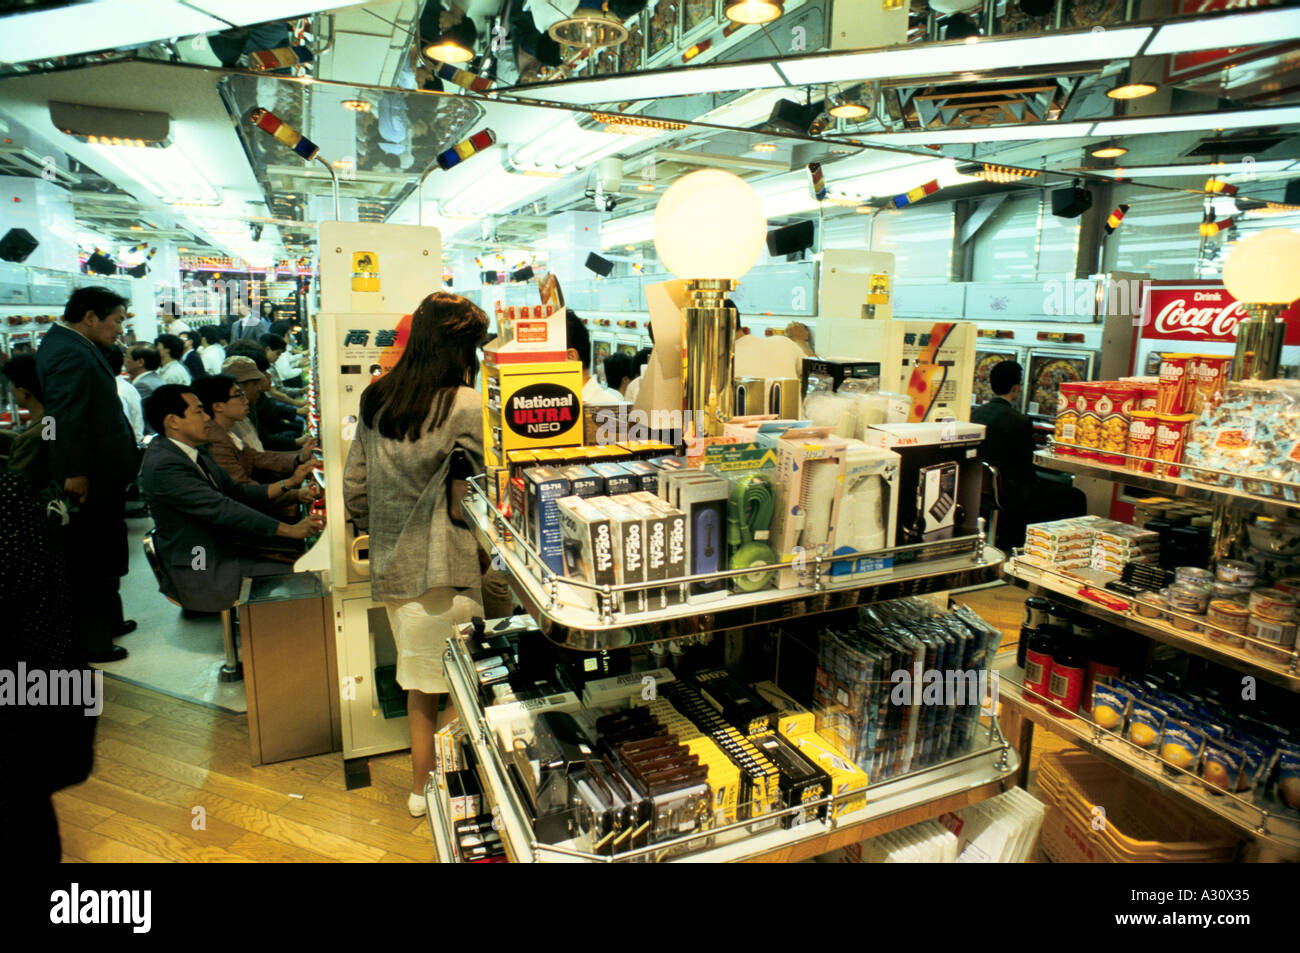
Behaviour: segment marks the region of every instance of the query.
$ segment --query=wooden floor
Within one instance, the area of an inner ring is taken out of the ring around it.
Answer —
[[[410,817],[406,805],[411,773],[410,753],[404,752],[370,758],[372,786],[348,792],[345,788],[341,753],[258,767],[250,765],[246,717],[205,708],[106,678],[104,708],[97,732],[95,766],[90,780],[55,795],[65,862],[430,862],[435,854],[426,819]]]

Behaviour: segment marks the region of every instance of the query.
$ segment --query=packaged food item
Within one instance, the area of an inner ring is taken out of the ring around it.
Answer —
[[[1137,401],[1138,391],[1134,385],[1122,382],[1100,382],[1094,385],[1097,395],[1094,406],[1098,421],[1097,461],[1122,466],[1125,462],[1123,455],[1127,450],[1130,415]]]
[[[1189,367],[1193,366],[1196,356],[1191,354],[1164,354],[1159,369],[1159,378],[1156,409],[1158,414],[1169,415],[1182,415],[1187,413],[1189,409],[1188,385],[1189,381]]]
[[[1277,788],[1279,797],[1292,809],[1300,810],[1300,750],[1286,747],[1280,749],[1278,760],[1278,777]]]
[[[1024,606],[1024,616],[1017,644],[1017,667],[1024,668],[1028,642],[1039,626],[1049,623],[1049,613],[1052,608],[1051,601],[1039,596],[1031,596],[1026,599]]]
[[[1283,649],[1289,649],[1296,643],[1297,625],[1292,621],[1276,621],[1257,615],[1252,614],[1249,618],[1245,632],[1252,638],[1275,645]],[[1252,645],[1247,647],[1255,653],[1269,657],[1276,657],[1277,653],[1269,651],[1268,647]]]
[[[1295,595],[1273,588],[1254,589],[1249,595],[1249,608],[1252,616],[1271,621],[1286,622],[1294,620],[1296,616],[1298,603]]]
[[[1242,754],[1242,765],[1241,770],[1237,778],[1235,790],[1239,792],[1251,790],[1258,782],[1266,762],[1267,754],[1265,746],[1252,738],[1242,737],[1235,737],[1235,741]]]
[[[1140,386],[1140,393],[1138,405],[1135,410],[1154,413],[1158,407],[1158,394],[1159,390],[1158,379],[1150,380],[1144,379]]]
[[[1092,711],[1093,719],[1098,726],[1107,731],[1117,731],[1121,728],[1131,700],[1127,692],[1114,684],[1095,683],[1093,688],[1092,701]]]
[[[1049,706],[1049,711],[1059,717],[1072,719],[1077,712],[1082,698],[1083,688],[1087,673],[1087,659],[1083,640],[1077,636],[1065,636],[1058,640],[1053,656],[1046,694],[1059,707]]]
[[[1053,656],[1057,641],[1065,635],[1065,631],[1050,625],[1041,625],[1034,633],[1027,648],[1024,678],[1024,688],[1033,694],[1028,694],[1028,701],[1034,704],[1043,705],[1043,700],[1048,694],[1048,685],[1051,675],[1053,663]]]
[[[1252,588],[1256,582],[1257,570],[1253,564],[1241,560],[1221,559],[1216,562],[1216,577],[1219,581],[1235,585],[1242,588]]]
[[[1166,600],[1159,593],[1153,592],[1141,593],[1135,600],[1134,605],[1137,613],[1146,618],[1158,619],[1162,617],[1167,606]]]
[[[1207,409],[1215,407],[1222,398],[1226,381],[1231,369],[1232,356],[1197,355],[1192,370],[1193,378],[1189,387],[1190,403],[1189,412],[1199,414]]]
[[[1246,633],[1250,615],[1249,610],[1238,602],[1221,599],[1214,599],[1209,602],[1207,613],[1207,621],[1212,628],[1208,632],[1210,640],[1224,645],[1239,646],[1243,644],[1243,639],[1216,630],[1225,630],[1240,635]]]
[[[1054,426],[1054,439],[1057,453],[1064,455],[1078,455],[1078,451],[1072,446],[1078,442],[1078,421],[1082,409],[1078,382],[1062,382],[1059,387],[1059,395],[1057,413]]]
[[[1110,631],[1102,630],[1089,642],[1087,668],[1080,705],[1088,714],[1093,712],[1094,689],[1097,684],[1108,684],[1120,676],[1123,647],[1121,642]]]
[[[1097,450],[1100,445],[1101,425],[1101,417],[1098,405],[1099,401],[1104,395],[1103,385],[1093,382],[1081,382],[1077,385],[1080,395],[1076,402],[1076,406],[1080,406],[1076,435],[1079,456],[1091,459],[1097,458]]]
[[[1204,734],[1196,729],[1191,723],[1171,717],[1167,717],[1162,728],[1159,746],[1159,754],[1162,759],[1183,770],[1193,771],[1199,759],[1205,740]]]
[[[1277,590],[1291,595],[1300,597],[1300,576],[1286,576],[1274,580],[1273,584],[1273,588]]]
[[[1140,748],[1153,749],[1157,744],[1166,714],[1162,706],[1145,697],[1134,697],[1130,709],[1128,732],[1128,739]]]
[[[1249,590],[1244,590],[1232,584],[1215,581],[1208,586],[1211,600],[1226,600],[1245,606],[1249,595]]]
[[[1180,468],[1169,465],[1181,463],[1189,433],[1196,416],[1188,414],[1156,414],[1156,432],[1152,455],[1157,462],[1154,471],[1157,476],[1178,477]]]
[[[1214,574],[1203,568],[1191,566],[1185,566],[1175,568],[1175,578],[1177,582],[1188,582],[1208,586],[1215,581]]]
[[[1155,465],[1152,459],[1157,429],[1156,422],[1156,413],[1152,411],[1138,410],[1130,414],[1126,455],[1128,455],[1127,466],[1139,472],[1152,473]]]
[[[1244,754],[1241,749],[1225,741],[1207,739],[1202,758],[1201,777],[1211,785],[1223,791],[1234,790],[1242,771],[1245,760]]]
[[[1178,582],[1169,589],[1169,601],[1171,608],[1178,612],[1190,614],[1204,614],[1207,609],[1209,598],[1209,591],[1207,587],[1194,582]]]

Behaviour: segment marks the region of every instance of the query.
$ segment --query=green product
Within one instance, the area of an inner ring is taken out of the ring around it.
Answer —
[[[731,550],[730,565],[734,569],[774,565],[778,562],[777,555],[767,541],[775,509],[775,491],[771,480],[767,476],[755,473],[744,477],[734,483],[728,503],[728,543]],[[733,581],[737,589],[747,592],[759,591],[772,583],[775,573],[770,570],[734,577]]]

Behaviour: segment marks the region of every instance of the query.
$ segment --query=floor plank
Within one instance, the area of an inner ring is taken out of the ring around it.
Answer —
[[[189,801],[188,805],[182,806],[142,794],[93,777],[84,784],[70,790],[73,796],[104,810],[149,823],[161,831],[185,833],[210,846],[227,848],[242,836],[245,831],[214,818],[195,813],[193,807],[202,807],[203,793],[197,789],[178,794],[178,800]],[[196,830],[195,823],[200,820],[205,826]],[[56,796],[56,808],[62,808]],[[59,816],[62,822],[63,816],[61,809]]]
[[[166,830],[141,820],[118,814],[96,825],[94,832],[173,862],[187,862],[206,863],[227,862],[250,863],[251,859],[227,851],[213,844],[203,842],[204,831],[194,831],[195,836],[188,836],[175,830]]]
[[[83,861],[93,863],[113,863],[134,862],[157,863],[166,862],[164,858],[136,847],[95,832],[71,827],[66,829],[61,828],[61,840],[64,854]]]
[[[319,804],[303,801],[294,801],[276,813],[280,816],[300,821],[325,829],[333,831],[354,841],[378,848],[383,852],[400,854],[417,861],[432,862],[434,852],[431,838],[426,838],[422,844],[413,836],[392,831],[373,820],[352,817]]]

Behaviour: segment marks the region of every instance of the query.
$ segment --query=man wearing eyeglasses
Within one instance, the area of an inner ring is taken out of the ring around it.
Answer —
[[[210,419],[204,428],[209,452],[215,461],[236,483],[244,485],[283,480],[288,487],[297,487],[311,475],[316,441],[311,439],[300,451],[260,451],[250,446],[235,433],[235,425],[248,417],[249,400],[243,388],[234,377],[223,374],[207,378],[194,384],[194,390]],[[319,495],[309,484],[288,498],[294,503],[309,502]]]

